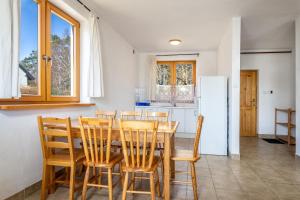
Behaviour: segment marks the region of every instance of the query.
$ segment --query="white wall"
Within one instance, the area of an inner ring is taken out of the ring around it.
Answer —
[[[93,99],[92,101],[96,103],[98,108],[107,110],[111,109],[115,110],[131,110],[134,108],[135,100],[135,89],[138,84],[138,71],[136,67],[136,57],[133,53],[133,47],[127,43],[124,39],[109,26],[109,24],[102,22],[101,32],[102,40],[102,54],[103,58],[104,78],[104,97],[102,98]]]
[[[241,28],[241,17],[236,17],[231,19],[232,20],[228,28],[225,32],[218,48],[217,59],[217,71],[218,75],[227,76],[228,78],[228,85],[229,115],[229,128],[228,132],[229,136],[229,153],[232,155],[240,155],[239,142],[239,115],[240,107],[239,109],[240,85],[240,50]]]
[[[296,38],[295,47],[296,52],[295,53],[295,61],[296,65],[295,69],[296,87],[296,155],[300,156],[300,18],[299,16],[296,20],[296,29],[295,34]]]
[[[89,108],[80,108],[58,109],[26,111],[0,111],[0,132],[1,136],[0,145],[0,186],[0,199],[4,199],[41,180],[42,170],[42,157],[37,122],[37,115],[65,117],[68,116],[75,119],[80,115],[87,116],[93,115],[95,108],[91,107]]]
[[[282,15],[281,17],[267,16],[262,17],[260,16],[255,16],[243,18],[242,27],[242,43],[241,41],[242,50],[247,50],[270,49],[284,49],[291,48],[294,43],[294,23],[291,19],[291,17],[286,15]]]
[[[274,113],[275,108],[295,108],[295,86],[294,82],[295,80],[294,73],[295,69],[292,60],[293,56],[289,53],[285,53],[281,54],[278,53],[274,54],[243,54],[241,57],[241,69],[251,69],[258,70],[258,91],[257,95],[258,99],[258,134],[274,134]],[[286,133],[286,129],[282,127],[278,126],[278,130],[280,134]],[[283,121],[285,116],[280,116]],[[269,93],[272,89],[273,94]]]
[[[0,186],[0,199],[4,199],[41,180],[42,166],[42,157],[38,132],[36,118],[39,115],[64,116],[69,116],[76,119],[79,115],[88,116],[93,114],[96,108],[90,107],[88,108],[76,108],[26,111],[0,111],[0,132],[1,136],[0,145]],[[137,79],[136,58],[133,54],[133,48],[103,20],[101,20],[102,24],[101,34],[103,47],[102,49],[104,76],[105,97],[91,100],[96,103],[98,108],[105,109],[115,109],[119,110],[124,109],[133,109],[134,105],[134,89],[137,84]],[[89,39],[87,30],[88,26],[86,18],[89,13],[79,4],[72,0],[64,0],[64,2],[56,0],[51,0],[74,17],[81,22],[81,98],[85,101],[90,101],[86,96],[87,81],[88,49]]]

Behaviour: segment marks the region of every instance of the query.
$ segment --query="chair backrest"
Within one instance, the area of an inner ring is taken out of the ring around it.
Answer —
[[[38,116],[38,121],[39,131],[41,143],[42,151],[44,159],[47,159],[57,151],[57,150],[68,149],[71,160],[72,161],[74,161],[74,147],[73,140],[71,134],[71,123],[70,118],[63,118],[65,119],[60,118],[46,117],[44,118],[40,116]],[[61,128],[62,126],[66,128]]]
[[[146,171],[152,166],[154,158],[156,144],[158,123],[157,121],[128,121],[120,120],[120,132],[122,144],[122,148],[125,162],[127,168],[138,168]]]
[[[198,151],[200,139],[201,135],[203,122],[204,118],[202,115],[199,115],[197,121],[197,125],[196,136],[194,142],[194,149],[193,156],[196,157],[198,156]]]
[[[83,142],[84,152],[86,157],[87,163],[92,164],[107,164],[110,162],[111,156],[111,140],[112,124],[113,118],[107,119],[91,118],[87,118],[79,117],[80,127],[82,140]]]
[[[168,112],[146,112],[146,119],[149,120],[156,120],[160,122],[168,122],[169,114]]]
[[[107,119],[112,118],[114,121],[116,117],[116,113],[118,112],[114,111],[107,111],[97,110],[96,113],[96,117],[98,118]]]
[[[126,120],[141,120],[142,114],[142,112],[132,111],[122,111],[120,115],[121,119]]]

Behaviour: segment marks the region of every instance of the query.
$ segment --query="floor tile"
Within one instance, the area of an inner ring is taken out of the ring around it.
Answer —
[[[197,182],[198,186],[197,190],[199,199],[216,200],[296,200],[300,200],[300,159],[294,157],[294,147],[285,145],[270,144],[258,138],[241,138],[241,160],[233,160],[225,156],[202,155],[200,160],[196,164]],[[194,199],[192,186],[171,185],[171,199],[178,200]],[[88,200],[104,199],[108,199],[106,189],[99,190],[93,188],[88,190]],[[48,199],[53,200],[61,200],[68,199],[68,188],[59,187],[55,193],[50,195]],[[176,148],[187,149],[192,149],[193,139],[182,139],[176,138]],[[150,195],[137,195],[127,194],[127,200],[146,200],[151,199]],[[181,170],[186,171],[191,170],[187,162],[176,162],[176,170]],[[121,199],[122,188],[118,185],[114,190],[114,199]],[[40,190],[27,197],[26,200],[36,200],[40,199]],[[176,175],[176,179],[187,181],[191,181],[190,175]],[[137,185],[140,189],[149,189],[149,183],[142,183],[138,182]],[[76,193],[76,199],[81,199],[81,195]],[[161,189],[163,189],[162,177],[161,180]]]

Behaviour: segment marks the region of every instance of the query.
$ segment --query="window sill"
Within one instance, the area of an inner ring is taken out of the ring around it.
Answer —
[[[25,110],[42,109],[53,109],[58,108],[75,107],[86,107],[95,106],[95,104],[93,103],[50,103],[41,103],[37,104],[14,104],[0,105],[0,110],[12,111],[15,110]]]

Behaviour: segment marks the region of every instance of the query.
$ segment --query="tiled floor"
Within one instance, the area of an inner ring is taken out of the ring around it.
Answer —
[[[282,200],[300,200],[300,159],[294,157],[294,148],[286,145],[278,144],[270,144],[260,139],[254,138],[241,138],[241,160],[233,160],[227,157],[219,156],[203,156],[201,160],[197,163],[197,174],[199,199],[204,199],[213,200],[217,199],[240,200],[269,200],[273,199]],[[187,186],[172,186],[172,199],[193,199],[192,187]],[[88,192],[88,199],[107,199],[107,193],[105,189],[99,190],[90,189]],[[55,194],[49,196],[49,199],[61,200],[68,199],[68,189],[64,188],[59,188]],[[186,139],[178,139],[175,145],[179,148],[192,148],[192,140]],[[128,195],[128,199],[151,199],[146,195]],[[121,190],[119,186],[114,192],[115,199],[121,199]],[[39,199],[39,192],[36,192],[26,200],[34,200]],[[188,165],[181,163],[176,164],[177,169],[188,169]],[[180,179],[190,179],[186,176],[181,176]],[[78,199],[81,199],[81,195],[77,195]],[[143,184],[144,187],[149,184]]]

